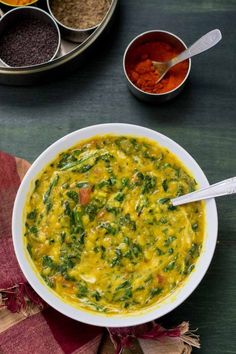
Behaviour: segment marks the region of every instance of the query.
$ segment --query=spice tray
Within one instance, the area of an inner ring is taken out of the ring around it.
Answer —
[[[0,84],[11,85],[29,85],[52,80],[57,77],[71,71],[80,65],[88,56],[95,44],[110,24],[117,6],[118,0],[112,0],[110,7],[106,15],[102,21],[94,30],[89,33],[84,33],[81,35],[81,39],[79,43],[70,42],[70,41],[63,38],[63,32],[61,35],[61,43],[59,51],[56,57],[52,60],[46,63],[37,65],[24,67],[20,68],[16,67],[10,67],[4,66],[4,64],[0,62]],[[4,7],[0,7],[0,18],[8,10]],[[42,4],[42,9],[46,9]],[[40,0],[38,4],[41,4]]]

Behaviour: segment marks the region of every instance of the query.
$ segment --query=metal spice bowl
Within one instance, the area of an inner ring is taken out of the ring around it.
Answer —
[[[48,38],[50,38],[50,45],[52,42],[52,34],[54,34],[55,40],[54,46],[53,46],[48,58],[40,61],[40,54],[38,51],[36,57],[32,55],[35,51],[35,48],[30,45],[33,50],[27,57],[27,61],[33,57],[37,58],[36,59],[36,63],[53,60],[57,55],[59,51],[61,44],[61,38],[59,29],[57,24],[49,14],[43,10],[38,8],[29,6],[23,7],[17,7],[11,10],[5,14],[2,18],[0,22],[0,37],[3,32],[12,28],[18,20],[22,20],[27,21],[27,26],[29,26],[30,19],[37,20],[41,23],[41,29],[45,28],[45,25],[52,29]],[[12,57],[12,54],[17,56],[16,52],[17,43],[19,43],[19,36],[13,36],[15,41],[14,46],[14,52],[11,47],[10,53]],[[0,60],[5,66],[10,67],[14,67],[2,58],[2,51],[0,53]],[[44,51],[50,49],[50,46],[45,48],[45,35],[43,38],[43,51],[41,46],[39,51],[43,54]],[[28,44],[27,38],[23,37],[24,39],[24,48],[26,48]],[[4,41],[7,46],[10,42],[8,37],[8,41]],[[33,33],[27,34],[32,38]],[[24,68],[25,66],[21,64],[21,68]],[[33,63],[31,60],[31,66]]]
[[[131,92],[135,96],[139,99],[146,102],[156,104],[165,102],[175,97],[182,91],[187,80],[189,76],[191,68],[191,59],[188,59],[188,70],[183,81],[182,81],[180,85],[173,89],[173,90],[162,93],[152,93],[146,92],[137,87],[130,79],[127,72],[126,67],[127,59],[134,48],[139,46],[148,42],[157,41],[165,42],[173,45],[181,51],[185,50],[187,47],[185,43],[177,36],[171,32],[160,30],[151,30],[143,33],[134,38],[128,46],[125,51],[123,58],[123,68],[128,87]]]
[[[9,68],[0,64],[0,84],[11,85],[30,85],[46,81],[52,80],[60,75],[73,70],[79,66],[83,62],[84,62],[95,44],[110,25],[118,3],[118,0],[113,0],[109,10],[105,17],[98,27],[91,33],[86,36],[81,43],[77,44],[68,41],[62,38],[60,50],[57,57],[49,62],[32,67],[18,68]],[[1,8],[0,10],[0,18],[1,16]]]
[[[85,28],[75,28],[69,27],[61,22],[59,20],[56,16],[52,9],[51,2],[52,4],[52,0],[47,0],[47,7],[49,12],[53,19],[57,22],[64,37],[65,38],[72,42],[79,43],[88,37],[99,25],[99,24],[94,25],[93,27]]]

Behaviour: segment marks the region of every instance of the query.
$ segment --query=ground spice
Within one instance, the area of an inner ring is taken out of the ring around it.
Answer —
[[[71,28],[76,29],[86,29],[91,28],[99,24],[103,19],[108,11],[111,4],[111,0],[52,0],[50,4],[52,12],[56,19],[64,25]]]
[[[58,34],[55,28],[51,25],[32,16],[23,16],[22,14],[21,18],[10,27],[3,32],[0,38],[0,57],[8,66],[15,67],[30,66],[40,64],[49,61],[55,53],[58,45]]]
[[[159,83],[156,83],[159,75],[152,64],[152,61],[167,61],[171,59],[180,53],[182,49],[178,49],[167,43],[161,42],[149,42],[131,50],[128,54],[126,60],[126,70],[128,75],[130,79],[137,87],[146,92],[153,93],[164,93],[172,90],[181,84],[185,77],[188,70],[188,60],[178,64],[171,69],[169,71]]]
[[[37,1],[38,0],[33,1],[35,0],[4,0],[0,1],[0,3],[8,4],[14,6],[22,6],[26,5],[31,4]]]

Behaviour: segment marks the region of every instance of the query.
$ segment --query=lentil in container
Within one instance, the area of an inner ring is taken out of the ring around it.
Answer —
[[[25,241],[28,252],[38,272],[46,283],[50,287],[66,302],[79,308],[108,313],[128,313],[141,310],[161,301],[182,285],[188,276],[193,270],[201,252],[205,228],[204,203],[198,202],[176,207],[171,204],[170,199],[174,197],[194,191],[197,187],[196,182],[176,156],[167,149],[148,139],[126,136],[103,135],[91,138],[82,142],[58,155],[39,175],[27,200],[24,214],[25,230]]]
[[[59,22],[64,25],[70,28],[77,29],[88,29],[93,27],[99,24],[103,19],[108,11],[111,4],[111,0],[52,0],[50,4],[52,13]]]

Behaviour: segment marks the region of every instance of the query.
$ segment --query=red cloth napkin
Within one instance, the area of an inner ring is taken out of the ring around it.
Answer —
[[[41,300],[27,284],[25,279],[19,268],[14,252],[11,234],[11,224],[12,212],[15,196],[21,181],[20,177],[27,168],[27,162],[20,161],[5,153],[0,152],[0,292],[6,299],[3,303],[0,313],[7,307],[14,312],[27,305],[25,302],[25,296],[31,299],[34,303],[40,305],[44,309],[40,312],[29,315],[19,319],[12,323],[3,323],[8,317],[4,314],[4,319],[0,316],[0,350],[1,354],[29,354],[46,354],[50,353],[57,354],[72,354],[70,353],[96,354],[100,343],[103,331],[102,328],[86,325],[68,318],[62,315],[53,309],[45,306]],[[17,171],[17,162],[21,164]]]
[[[22,178],[30,166],[28,162],[0,152],[0,354],[73,354],[97,354],[103,334],[103,329],[98,327],[86,325],[71,319],[48,307],[27,283],[18,265],[14,252],[11,231],[11,223],[14,200]],[[189,327],[187,321],[173,329],[167,330],[154,322],[135,327],[108,329],[110,336],[115,348],[115,354],[120,354],[124,347],[131,347],[134,339],[138,339],[144,354],[174,354],[191,353],[192,346],[199,347],[198,336],[189,332]],[[113,352],[111,348],[105,354]],[[136,349],[133,353],[137,353]]]
[[[14,201],[18,188],[20,184],[20,178],[17,172],[16,167],[16,160],[12,157],[4,153],[0,152],[0,243],[1,241],[0,256],[1,263],[0,272],[0,289],[6,289],[12,287],[14,284],[23,283],[25,282],[23,275],[20,271],[14,253],[11,236],[11,224],[12,210]]]

